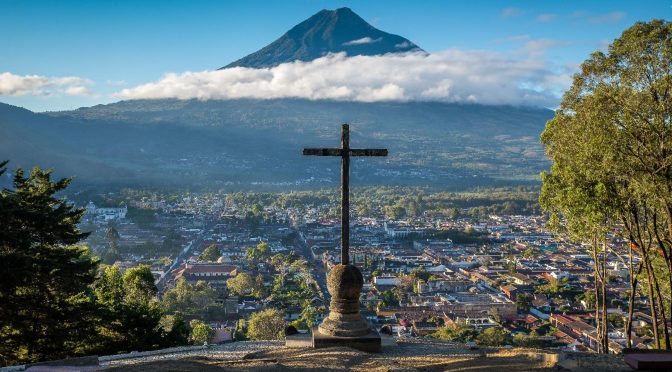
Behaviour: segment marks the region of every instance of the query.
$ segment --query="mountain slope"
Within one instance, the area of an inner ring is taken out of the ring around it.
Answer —
[[[60,176],[77,175],[79,183],[114,185],[152,185],[188,187],[285,190],[290,189],[335,187],[338,183],[338,161],[334,159],[301,156],[301,147],[339,146],[340,123],[351,123],[351,145],[359,147],[387,147],[391,153],[388,158],[354,159],[351,178],[354,185],[413,185],[449,188],[478,185],[494,185],[501,182],[526,183],[535,179],[540,171],[549,166],[537,137],[554,112],[545,109],[421,102],[367,103],[278,99],[274,100],[181,101],[177,100],[135,100],[47,114],[31,114],[21,124],[19,131],[15,122],[8,123],[0,109],[0,131],[13,132],[11,139],[0,137],[0,159],[11,159],[13,165],[54,167]]]
[[[310,61],[330,53],[346,52],[349,56],[360,55],[380,55],[388,53],[393,53],[415,51],[423,51],[419,47],[410,41],[400,36],[387,33],[377,29],[369,24],[347,7],[334,10],[322,10],[303,22],[294,27],[275,41],[260,50],[231,63],[223,68],[238,67],[265,68],[296,60],[305,61]]]

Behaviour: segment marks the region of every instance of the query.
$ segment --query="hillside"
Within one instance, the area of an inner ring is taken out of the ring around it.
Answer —
[[[550,110],[512,107],[410,102],[406,103],[365,103],[295,100],[248,100],[206,101],[150,100],[146,101],[126,101],[70,111],[39,114],[7,105],[0,105],[0,158],[12,160],[10,167],[39,165],[43,167],[54,167],[59,175],[76,175],[80,184],[179,186],[284,189],[334,187],[338,181],[338,160],[307,158],[300,156],[303,146],[339,146],[339,124],[346,121],[352,125],[352,146],[388,147],[391,155],[385,159],[357,159],[352,168],[354,184],[414,185],[448,187],[503,182],[530,182],[548,165],[537,137],[552,114]]]
[[[548,164],[538,139],[546,121],[553,116],[550,110],[504,106],[491,106],[412,102],[406,103],[366,103],[294,100],[277,100],[181,101],[173,100],[128,101],[63,112],[36,114],[24,110],[22,115],[8,115],[9,106],[0,106],[1,129],[5,134],[0,139],[0,158],[13,160],[11,165],[53,167],[63,175],[77,175],[79,183],[114,185],[154,185],[175,186],[283,189],[335,187],[338,181],[338,163],[336,159],[301,157],[301,148],[307,146],[339,146],[339,124],[348,121],[352,126],[352,146],[388,147],[391,155],[385,159],[357,159],[352,166],[352,178],[355,185],[379,184],[460,187],[467,185],[490,185],[501,182],[532,182]]]

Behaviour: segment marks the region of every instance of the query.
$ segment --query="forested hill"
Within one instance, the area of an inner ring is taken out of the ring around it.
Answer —
[[[335,187],[338,182],[338,163],[337,159],[301,157],[301,148],[305,146],[339,146],[340,123],[351,123],[351,146],[388,147],[391,156],[384,159],[356,159],[352,168],[354,184],[414,185],[448,187],[495,184],[502,182],[533,182],[541,170],[549,167],[538,138],[545,123],[553,114],[551,110],[521,107],[417,102],[367,103],[280,99],[276,100],[227,100],[223,101],[173,100],[146,100],[126,101],[69,111],[38,114],[9,105],[0,105],[0,159],[11,159],[10,167],[54,167],[59,175],[74,175],[78,177],[76,184],[135,186],[139,185],[244,189],[285,189]]]

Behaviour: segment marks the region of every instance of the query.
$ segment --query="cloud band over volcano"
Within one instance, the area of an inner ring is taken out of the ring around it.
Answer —
[[[296,61],[269,68],[253,68],[237,67],[214,71],[171,73],[165,75],[157,81],[122,90],[114,95],[119,99],[158,99],[167,98],[208,100],[249,98],[258,99],[296,98],[315,100],[335,100],[369,102],[390,101],[429,101],[542,106],[552,107],[558,104],[560,93],[567,88],[571,79],[571,72],[566,69],[552,69],[549,63],[536,54],[516,57],[495,52],[450,50],[432,54],[422,53],[388,54],[380,56],[361,56],[347,57],[345,53],[331,54],[309,62]]]

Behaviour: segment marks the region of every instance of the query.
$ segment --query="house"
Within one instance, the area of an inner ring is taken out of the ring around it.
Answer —
[[[379,289],[381,289],[378,287],[395,287],[399,285],[401,280],[397,277],[389,276],[377,276],[373,278],[374,286]]]
[[[512,273],[514,274],[509,274],[509,276],[513,281],[515,284],[520,285],[531,285],[534,281],[527,276],[523,274],[519,273]]]
[[[433,333],[437,331],[439,327],[438,327],[436,323],[432,322],[424,321],[420,321],[412,320],[412,330],[415,335],[422,337]]]
[[[185,263],[174,275],[174,279],[176,282],[179,278],[183,278],[193,284],[199,281],[203,281],[209,284],[220,292],[226,290],[226,281],[230,278],[235,277],[238,273],[238,269],[236,266],[222,263]]]

